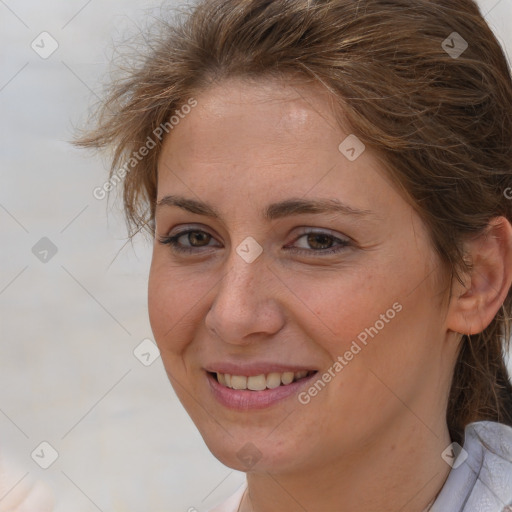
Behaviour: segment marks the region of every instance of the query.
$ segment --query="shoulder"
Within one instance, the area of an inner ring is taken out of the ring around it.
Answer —
[[[502,512],[508,504],[512,504],[512,427],[498,423],[487,421],[480,421],[469,424],[465,430],[465,438],[462,450],[454,462],[450,474],[433,507],[432,512],[448,510],[464,510],[464,512]]]
[[[207,512],[237,512],[241,502],[244,493],[248,484],[244,483],[238,490],[225,501],[219,505],[213,508],[208,510]]]

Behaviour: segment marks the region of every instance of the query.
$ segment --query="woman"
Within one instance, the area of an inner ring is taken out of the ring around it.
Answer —
[[[94,129],[78,141],[82,146],[115,149],[107,192],[123,180],[124,206],[133,234],[145,228],[155,237],[148,293],[151,326],[172,386],[213,454],[226,465],[247,473],[247,484],[215,511],[265,512],[274,511],[504,511],[512,501],[512,390],[504,360],[510,333],[512,266],[512,203],[505,192],[511,183],[512,141],[512,82],[507,62],[496,39],[471,0],[323,0],[206,0],[165,28],[149,46],[142,64],[113,86]]]

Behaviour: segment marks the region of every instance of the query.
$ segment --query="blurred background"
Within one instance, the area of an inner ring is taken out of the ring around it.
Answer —
[[[9,460],[10,474],[0,474],[0,501],[12,489],[42,479],[56,493],[56,512],[136,511],[201,512],[228,497],[244,480],[244,474],[223,466],[210,453],[171,389],[154,345],[147,315],[146,292],[152,245],[141,236],[132,245],[128,239],[119,204],[94,198],[92,190],[106,182],[106,161],[70,146],[74,128],[85,121],[90,104],[100,99],[111,53],[116,42],[145,25],[148,17],[158,15],[160,3],[140,0],[46,0],[0,0],[0,175],[0,237],[0,462]],[[510,57],[512,53],[512,0],[481,0],[480,7]]]

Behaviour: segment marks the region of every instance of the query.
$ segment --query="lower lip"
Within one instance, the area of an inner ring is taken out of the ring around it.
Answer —
[[[276,388],[259,391],[243,390],[237,390],[226,387],[220,384],[208,371],[206,374],[214,397],[223,405],[230,409],[244,411],[255,409],[263,409],[271,406],[283,400],[299,393],[300,389],[306,386],[316,375],[316,373],[287,385],[282,385]]]

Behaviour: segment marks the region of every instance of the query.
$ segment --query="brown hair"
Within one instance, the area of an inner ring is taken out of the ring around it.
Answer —
[[[83,147],[113,147],[110,179],[124,166],[123,199],[125,214],[132,235],[143,229],[154,230],[154,211],[157,189],[157,162],[163,141],[157,129],[165,124],[170,133],[169,118],[195,94],[224,79],[235,77],[253,79],[300,77],[306,83],[322,84],[337,102],[351,131],[382,157],[387,172],[420,215],[430,232],[433,244],[452,278],[469,269],[461,245],[468,236],[481,232],[492,218],[502,215],[512,221],[512,202],[504,196],[511,174],[512,150],[512,85],[509,67],[500,45],[472,0],[203,0],[182,17],[164,24],[127,75],[112,82],[106,102],[97,110],[96,128],[76,142]],[[512,295],[510,290],[500,311],[484,331],[474,336],[463,335],[449,398],[447,418],[451,439],[462,444],[465,425],[475,420],[491,420],[512,425],[512,388],[503,358],[510,338]],[[150,137],[156,146],[141,160],[132,157]],[[461,48],[462,38],[469,46],[458,56],[449,50]]]

